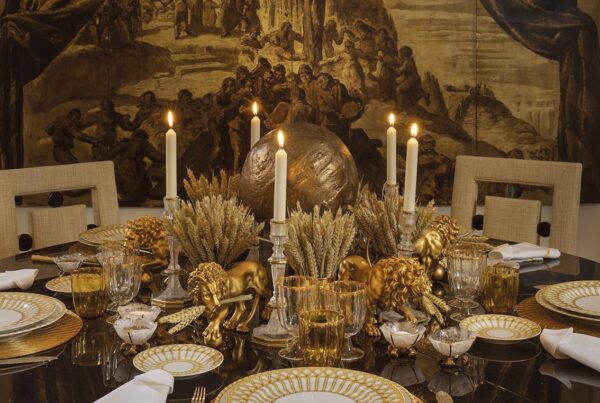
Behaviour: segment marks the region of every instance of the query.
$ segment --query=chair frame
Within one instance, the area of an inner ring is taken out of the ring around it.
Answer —
[[[576,163],[528,160],[469,156],[457,156],[451,210],[451,215],[456,218],[463,228],[471,228],[471,221],[477,207],[478,187],[477,182],[495,182],[547,187],[551,187],[553,191],[552,204],[552,223],[549,243],[551,247],[557,248],[564,252],[573,254],[577,252],[578,216],[580,197],[582,164]]]
[[[0,170],[0,207],[0,225],[5,235],[4,239],[0,244],[0,257],[14,255],[19,252],[18,237],[17,214],[15,202],[15,197],[60,191],[90,189],[95,224],[100,225],[118,224],[120,220],[119,215],[117,194],[114,170],[114,165],[112,161],[95,162],[4,170]]]

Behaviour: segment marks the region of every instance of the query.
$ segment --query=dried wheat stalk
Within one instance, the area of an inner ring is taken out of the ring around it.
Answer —
[[[227,267],[255,242],[263,227],[262,223],[254,227],[254,216],[250,213],[248,208],[239,203],[236,199],[226,199],[221,195],[212,194],[199,200],[186,201],[182,203],[182,208],[174,214],[174,224],[167,224],[179,241],[190,262],[195,266],[201,263],[216,262],[222,266]]]
[[[296,210],[292,211],[289,218],[289,238],[285,248],[285,253],[290,264],[296,274],[312,276],[318,278],[334,278],[337,274],[337,270],[341,260],[346,257],[355,237],[356,229],[353,214],[343,213],[340,208],[335,215],[330,210],[324,210],[322,215],[319,207],[315,206],[312,213],[304,213],[298,204]]]
[[[403,197],[399,195],[392,195],[380,200],[376,195],[365,186],[360,188],[355,205],[349,209],[354,213],[358,229],[366,238],[370,240],[373,246],[378,253],[384,255],[395,255],[397,251],[397,246],[401,238],[401,234],[399,226],[399,221],[402,214],[403,204]],[[416,228],[414,236],[415,241],[429,228],[435,214],[434,200],[422,207],[417,207],[416,214]]]
[[[221,195],[226,200],[238,197],[237,196],[239,186],[240,176],[237,174],[230,176],[223,170],[219,171],[219,176],[213,174],[211,180],[203,175],[196,177],[192,171],[188,168],[187,173],[188,177],[184,181],[184,187],[190,200],[202,200],[205,196],[216,195]]]

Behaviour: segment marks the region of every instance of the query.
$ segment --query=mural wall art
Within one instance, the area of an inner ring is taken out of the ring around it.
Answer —
[[[581,162],[583,166],[582,202],[600,202],[600,55],[597,23],[600,18],[600,2],[591,0],[0,0],[0,155],[2,169],[113,159],[120,201],[123,206],[159,206],[164,192],[164,138],[168,108],[175,114],[181,179],[188,167],[198,174],[220,170],[239,172],[248,153],[253,102],[258,102],[263,134],[283,123],[306,121],[327,127],[349,147],[364,183],[380,190],[385,180],[385,134],[390,111],[397,116],[399,179],[403,179],[403,147],[413,121],[421,126],[418,190],[421,201],[434,198],[438,204],[449,204],[456,154]],[[68,202],[77,202],[81,196],[67,195]]]

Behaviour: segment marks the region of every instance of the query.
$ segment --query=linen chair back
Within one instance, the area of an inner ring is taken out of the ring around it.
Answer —
[[[451,211],[451,215],[456,218],[463,228],[471,228],[472,217],[475,213],[478,191],[477,182],[495,182],[546,187],[551,187],[553,192],[552,201],[552,222],[550,234],[549,245],[567,253],[576,254],[577,248],[577,233],[580,196],[582,164],[578,163],[556,162],[468,156],[457,156],[456,163]]]
[[[87,229],[87,221],[86,208],[85,204],[81,204],[70,206],[35,210],[31,212],[31,220],[33,244],[33,249],[39,249],[54,245],[77,241],[80,233]]]
[[[0,237],[0,258],[19,253],[17,217],[14,197],[59,191],[66,191],[86,189],[90,189],[95,224],[100,226],[120,223],[113,161],[101,161],[88,163],[70,164],[42,167],[16,169],[0,171],[0,227],[4,231],[4,236]],[[59,214],[66,216],[60,209]],[[75,220],[75,225],[81,224]],[[40,220],[38,228],[42,225]],[[45,213],[39,213],[41,217]]]
[[[515,242],[526,242],[535,244],[539,244],[539,235],[537,229],[539,223],[541,219],[541,209],[542,203],[538,200],[533,200],[515,199],[502,197],[486,196],[484,205],[485,217],[483,224],[483,235],[490,238]]]

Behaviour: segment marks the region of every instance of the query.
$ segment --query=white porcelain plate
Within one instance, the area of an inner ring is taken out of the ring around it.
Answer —
[[[52,314],[43,320],[21,328],[12,331],[6,332],[0,334],[0,341],[5,341],[5,339],[10,338],[28,333],[35,330],[48,326],[54,323],[60,319],[64,314],[66,310],[64,303],[57,299],[51,298],[54,305],[54,310]]]
[[[66,294],[71,294],[72,292],[71,283],[71,279],[70,275],[65,275],[67,276],[62,276],[54,278],[47,282],[45,286],[49,290],[57,293]]]
[[[556,284],[546,287],[542,291],[542,296],[546,301],[559,308],[576,313],[600,318],[600,281],[588,280],[590,281],[576,281]]]
[[[123,224],[118,224],[116,225],[111,225],[98,227],[82,232],[79,236],[79,242],[93,246],[101,245],[108,242],[120,242],[126,239],[127,226]]]
[[[176,378],[186,378],[196,376],[213,370],[219,367],[223,361],[224,357],[219,351],[209,347],[192,344],[175,344],[155,347],[151,348],[140,353],[134,357],[133,363],[136,368],[144,372],[147,372],[154,369],[161,369],[170,373]]]
[[[13,331],[41,321],[45,319],[53,313],[55,306],[53,302],[53,298],[38,294],[17,292],[2,292],[0,295],[0,334]]]
[[[487,315],[476,315],[465,319],[460,322],[460,327],[477,333],[477,337],[488,342],[500,344],[507,344],[514,343],[533,338],[537,336],[541,333],[541,327],[536,323],[530,320],[516,316],[489,314]]]
[[[215,400],[220,403],[244,402],[251,403],[353,403],[357,402],[386,403],[419,402],[420,400],[411,394],[400,385],[387,379],[368,373],[345,369],[324,367],[298,367],[265,372],[244,378],[232,384],[223,390]]]

